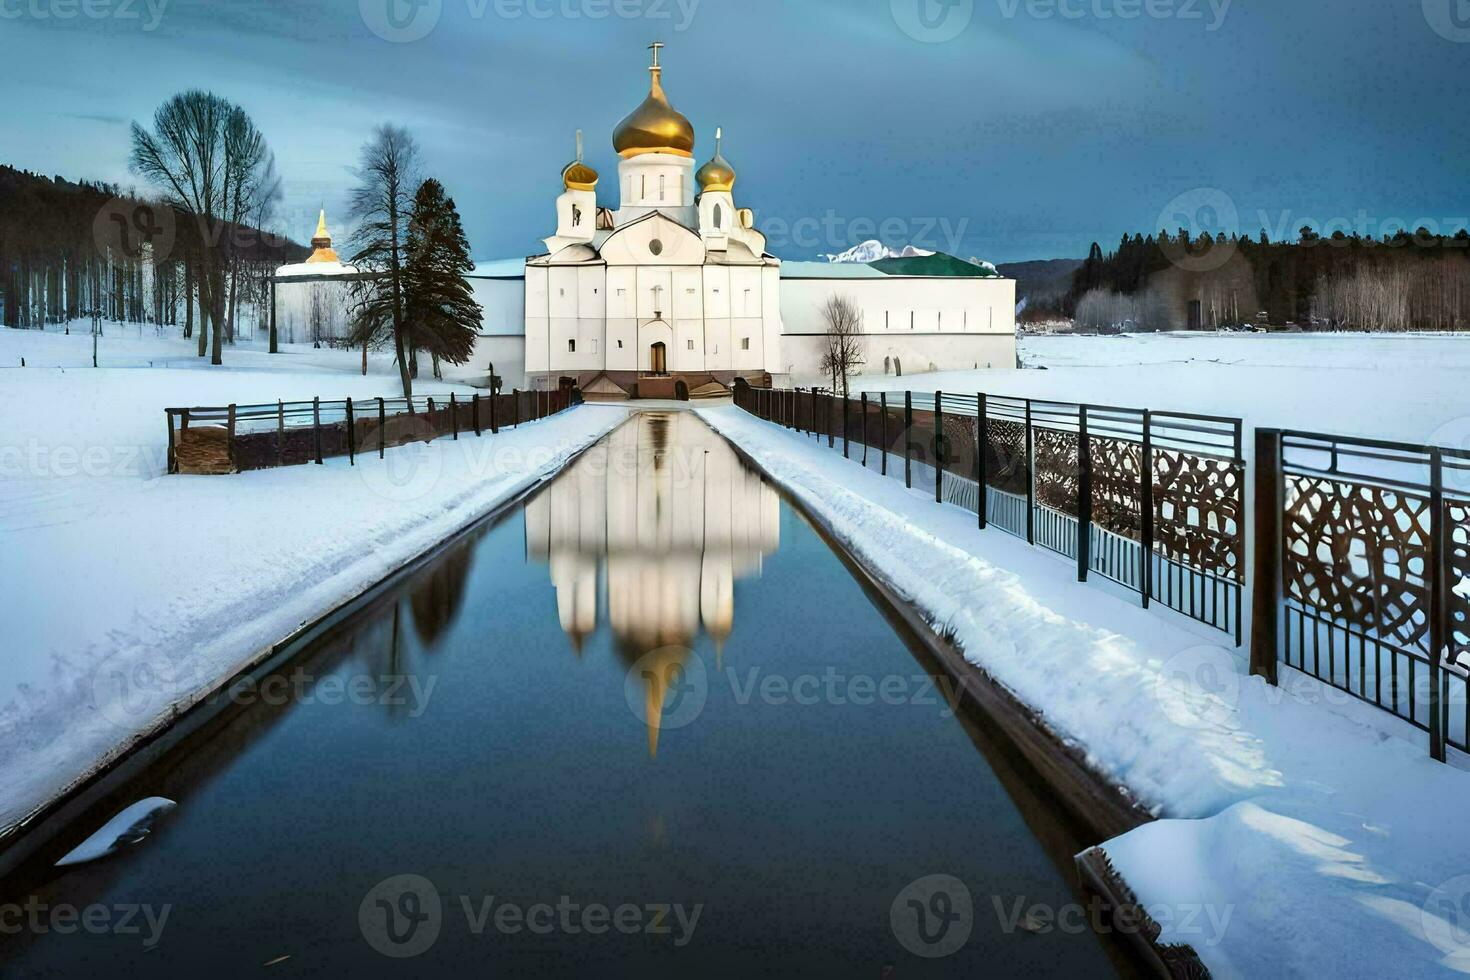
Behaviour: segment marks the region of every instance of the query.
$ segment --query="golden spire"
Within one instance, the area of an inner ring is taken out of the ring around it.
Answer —
[[[320,211],[318,225],[311,242],[313,253],[307,260],[307,264],[340,263],[340,259],[332,247],[332,238],[327,228],[324,208]]]
[[[579,129],[576,136],[577,150],[576,160],[565,167],[562,174],[565,188],[570,191],[581,191],[594,192],[600,178],[598,173],[592,168],[583,162],[584,155],[583,132]]]
[[[722,155],[722,128],[717,128],[715,156],[699,170],[696,177],[702,189],[707,192],[731,192],[736,179],[734,170]]]
[[[663,69],[659,62],[659,54],[664,45],[659,41],[649,46],[653,53],[653,62],[649,70],[651,74],[650,93],[643,103],[619,124],[614,133],[614,148],[624,159],[648,153],[663,153],[692,158],[695,141],[694,129],[687,119],[670,105],[661,82]]]

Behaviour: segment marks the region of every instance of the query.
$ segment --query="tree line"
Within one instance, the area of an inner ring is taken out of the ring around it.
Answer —
[[[1107,254],[1094,242],[1086,261],[1076,270],[1056,309],[1083,327],[1102,330],[1176,329],[1185,325],[1212,328],[1245,325],[1363,331],[1470,330],[1470,231],[1463,229],[1449,237],[1423,229],[1375,238],[1338,232],[1325,238],[1304,227],[1295,242],[1271,242],[1263,230],[1258,238],[1180,232],[1124,236],[1115,250]]]

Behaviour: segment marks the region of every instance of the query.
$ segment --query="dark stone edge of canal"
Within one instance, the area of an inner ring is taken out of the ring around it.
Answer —
[[[324,636],[436,560],[447,549],[484,528],[501,522],[605,439],[610,432],[593,439],[569,455],[560,468],[537,479],[439,541],[427,547],[376,582],[304,624],[258,654],[238,670],[196,696],[193,703],[158,720],[151,728],[136,735],[104,762],[9,827],[0,830],[0,881],[9,881],[20,868],[31,871],[51,863],[71,848],[65,844],[67,830],[76,830],[76,821],[131,775],[142,771],[229,710],[228,704],[210,704],[213,695],[242,680],[264,676],[297,656],[306,646]]]
[[[1112,839],[1156,819],[1126,789],[1094,770],[1077,747],[1067,743],[1031,708],[979,666],[969,661],[956,643],[936,630],[922,610],[849,550],[838,530],[733,439],[719,433],[743,461],[779,490],[789,506],[811,525],[873,598],[885,606],[891,622],[931,657],[1026,763],[1056,801],[1066,809],[1069,817],[1097,843]],[[1079,885],[1102,900],[1116,935],[1125,936],[1147,971],[1161,977],[1194,980],[1212,975],[1191,946],[1159,943],[1160,930],[1099,846],[1091,846],[1074,856]]]

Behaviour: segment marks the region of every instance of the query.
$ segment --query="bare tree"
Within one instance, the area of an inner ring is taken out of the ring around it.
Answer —
[[[821,311],[822,318],[827,327],[821,361],[821,369],[831,378],[834,393],[840,389],[844,399],[849,393],[849,376],[864,364],[863,317],[853,302],[845,297],[834,294],[828,298]]]
[[[372,138],[363,146],[356,174],[358,182],[350,197],[350,216],[357,224],[350,242],[355,251],[349,262],[372,276],[356,282],[353,335],[354,343],[366,346],[387,335],[392,337],[405,399],[412,399],[412,375],[407,354],[408,338],[404,299],[404,269],[408,231],[415,191],[419,185],[419,148],[414,138],[405,128],[384,123],[375,130]]]
[[[199,355],[205,354],[207,336],[212,338],[212,364],[221,364],[226,298],[225,282],[230,263],[228,235],[233,223],[247,216],[263,196],[274,197],[276,193],[272,161],[263,137],[243,109],[212,93],[193,90],[174,96],[156,110],[152,132],[133,122],[131,166],[163,190],[168,204],[195,219],[186,244],[196,252],[201,320],[207,320],[210,330],[200,329]]]

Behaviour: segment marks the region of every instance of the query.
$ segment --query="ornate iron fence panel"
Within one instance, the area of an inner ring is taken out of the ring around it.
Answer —
[[[1447,449],[1309,433],[1283,432],[1279,442],[1280,506],[1279,657],[1286,665],[1393,714],[1431,735],[1431,753],[1442,759],[1445,744],[1470,752],[1470,659],[1467,655],[1470,617],[1470,454]]]

